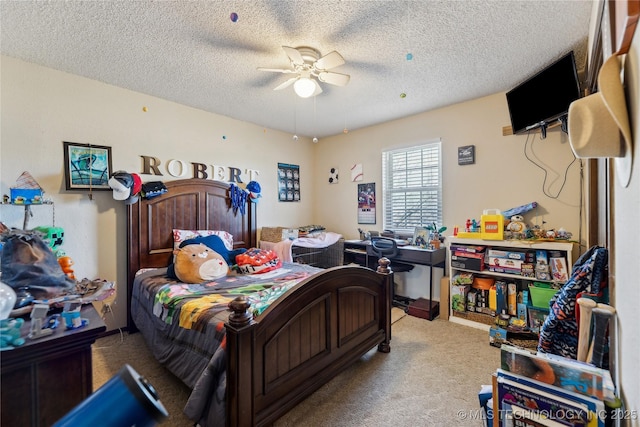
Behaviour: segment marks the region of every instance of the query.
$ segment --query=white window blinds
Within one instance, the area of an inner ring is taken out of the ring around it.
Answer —
[[[418,146],[386,151],[382,153],[383,188],[383,228],[399,232],[413,232],[416,226],[425,226],[434,222],[438,225],[442,225],[442,201],[441,142],[437,141]]]

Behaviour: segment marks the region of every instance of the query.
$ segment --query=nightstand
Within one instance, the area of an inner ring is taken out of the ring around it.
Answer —
[[[88,325],[75,330],[66,330],[62,324],[51,335],[34,340],[27,338],[30,328],[30,321],[26,321],[21,330],[21,336],[27,340],[22,346],[0,352],[1,386],[0,390],[1,410],[1,426],[50,426],[65,415],[92,393],[92,356],[91,347],[100,333],[106,330],[105,324],[92,305],[88,304],[82,307],[81,317],[90,320]]]

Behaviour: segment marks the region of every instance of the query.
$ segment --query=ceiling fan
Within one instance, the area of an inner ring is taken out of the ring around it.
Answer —
[[[305,98],[311,97],[322,93],[322,89],[317,81],[311,77],[315,77],[321,82],[339,86],[345,86],[350,81],[350,75],[328,71],[345,63],[344,59],[337,51],[333,51],[321,57],[319,52],[315,49],[305,46],[294,48],[286,46],[282,46],[290,60],[291,64],[291,68],[269,68],[257,67],[261,71],[277,72],[285,74],[297,74],[274,88],[274,90],[280,90],[294,84],[294,90],[298,96]]]

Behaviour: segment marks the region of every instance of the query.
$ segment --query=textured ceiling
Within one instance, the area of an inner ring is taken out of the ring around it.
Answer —
[[[2,54],[273,129],[320,138],[371,125],[508,90],[569,51],[574,49],[579,69],[585,66],[591,1],[323,1],[0,1],[0,50]],[[323,55],[336,49],[347,63],[332,70],[352,76],[349,85],[341,87],[320,83],[325,91],[315,98],[302,99],[295,96],[292,87],[277,91],[272,90],[291,75],[257,71],[257,67],[279,68],[290,65],[282,46],[312,46]],[[234,11],[239,17],[236,23],[229,18]]]

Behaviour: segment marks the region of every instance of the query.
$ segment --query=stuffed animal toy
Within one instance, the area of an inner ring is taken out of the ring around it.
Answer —
[[[216,279],[224,276],[228,273],[229,267],[224,258],[219,254],[203,244],[191,244],[174,251],[175,256],[176,254],[174,265],[175,273],[179,280],[185,283],[200,283]]]

